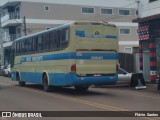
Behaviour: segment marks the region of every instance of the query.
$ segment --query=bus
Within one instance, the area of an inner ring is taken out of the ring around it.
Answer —
[[[11,80],[18,81],[20,86],[24,86],[26,82],[31,83],[39,84],[43,85],[44,91],[50,91],[52,87],[64,87],[73,86],[76,90],[85,91],[89,88],[90,85],[111,85],[116,83],[118,78],[116,73],[118,66],[118,34],[116,26],[112,24],[101,22],[73,22],[53,28],[37,33],[19,38],[14,41],[12,45],[11,52]]]

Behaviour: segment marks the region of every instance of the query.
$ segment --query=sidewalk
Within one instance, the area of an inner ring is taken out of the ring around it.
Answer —
[[[121,89],[127,89],[125,90],[129,89],[136,90],[135,87],[130,87],[130,85],[128,84],[119,84],[115,85],[95,85],[97,86],[93,85],[92,87],[97,88],[108,88]],[[148,92],[160,92],[160,91],[157,90],[157,88],[158,84],[153,84],[147,83],[146,86],[148,88],[142,89],[141,90]]]

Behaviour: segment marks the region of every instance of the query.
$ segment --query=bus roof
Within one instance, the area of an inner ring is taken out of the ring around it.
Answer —
[[[56,29],[66,27],[72,23],[68,23],[66,24],[60,25],[60,26],[49,29],[48,30],[42,31],[32,34],[25,36],[19,38],[13,41],[18,41],[22,39],[28,38],[34,36],[48,32],[49,32]]]
[[[25,36],[19,38],[13,41],[14,42],[19,41],[19,40],[27,38],[38,35],[48,32],[58,29],[67,27],[72,24],[79,25],[103,25],[117,27],[115,25],[107,22],[99,21],[101,22],[91,21],[93,22],[89,21],[76,21],[78,22],[73,21],[68,23],[52,28],[44,31],[43,31],[32,34]]]

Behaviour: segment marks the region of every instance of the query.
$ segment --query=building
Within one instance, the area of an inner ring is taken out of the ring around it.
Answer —
[[[140,14],[139,18],[134,20],[134,22],[138,22],[139,24],[139,39],[140,63],[140,70],[143,71],[144,74],[146,78],[147,79],[153,83],[156,83],[156,79],[160,69],[160,24],[159,26],[160,20],[160,0],[141,0],[139,3],[139,12]]]
[[[72,21],[82,20],[82,21],[86,20],[93,21],[102,21],[109,22],[113,23],[117,25],[119,30],[119,36],[120,52],[124,52],[131,53],[138,47],[137,23],[132,23],[132,20],[137,18],[137,14],[136,3],[134,0],[121,0],[116,4],[117,0],[80,0],[82,1],[74,0],[37,0],[23,0],[1,0],[0,6],[1,12],[1,26],[4,31],[2,36],[3,42],[4,54],[4,58],[5,64],[9,64],[9,54],[10,48],[12,41],[19,37],[30,34],[63,24]]]
[[[4,29],[0,28],[0,67],[2,62],[3,64],[3,45],[2,36],[3,30]]]

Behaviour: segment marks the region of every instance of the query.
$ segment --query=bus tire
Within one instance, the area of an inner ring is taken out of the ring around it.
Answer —
[[[17,73],[16,79],[19,83],[19,86],[23,87],[24,85],[25,87],[25,82],[21,81],[20,78],[19,73]]]
[[[88,90],[89,86],[90,85],[85,85],[81,86],[74,86],[76,90],[76,91],[83,92]]]
[[[24,85],[25,87],[25,82],[21,81],[19,81],[19,86],[23,87]]]
[[[42,80],[43,84],[42,82],[43,86],[43,90],[47,92],[50,92],[51,91],[51,87],[48,83],[48,78],[46,74],[43,76],[43,82]]]

